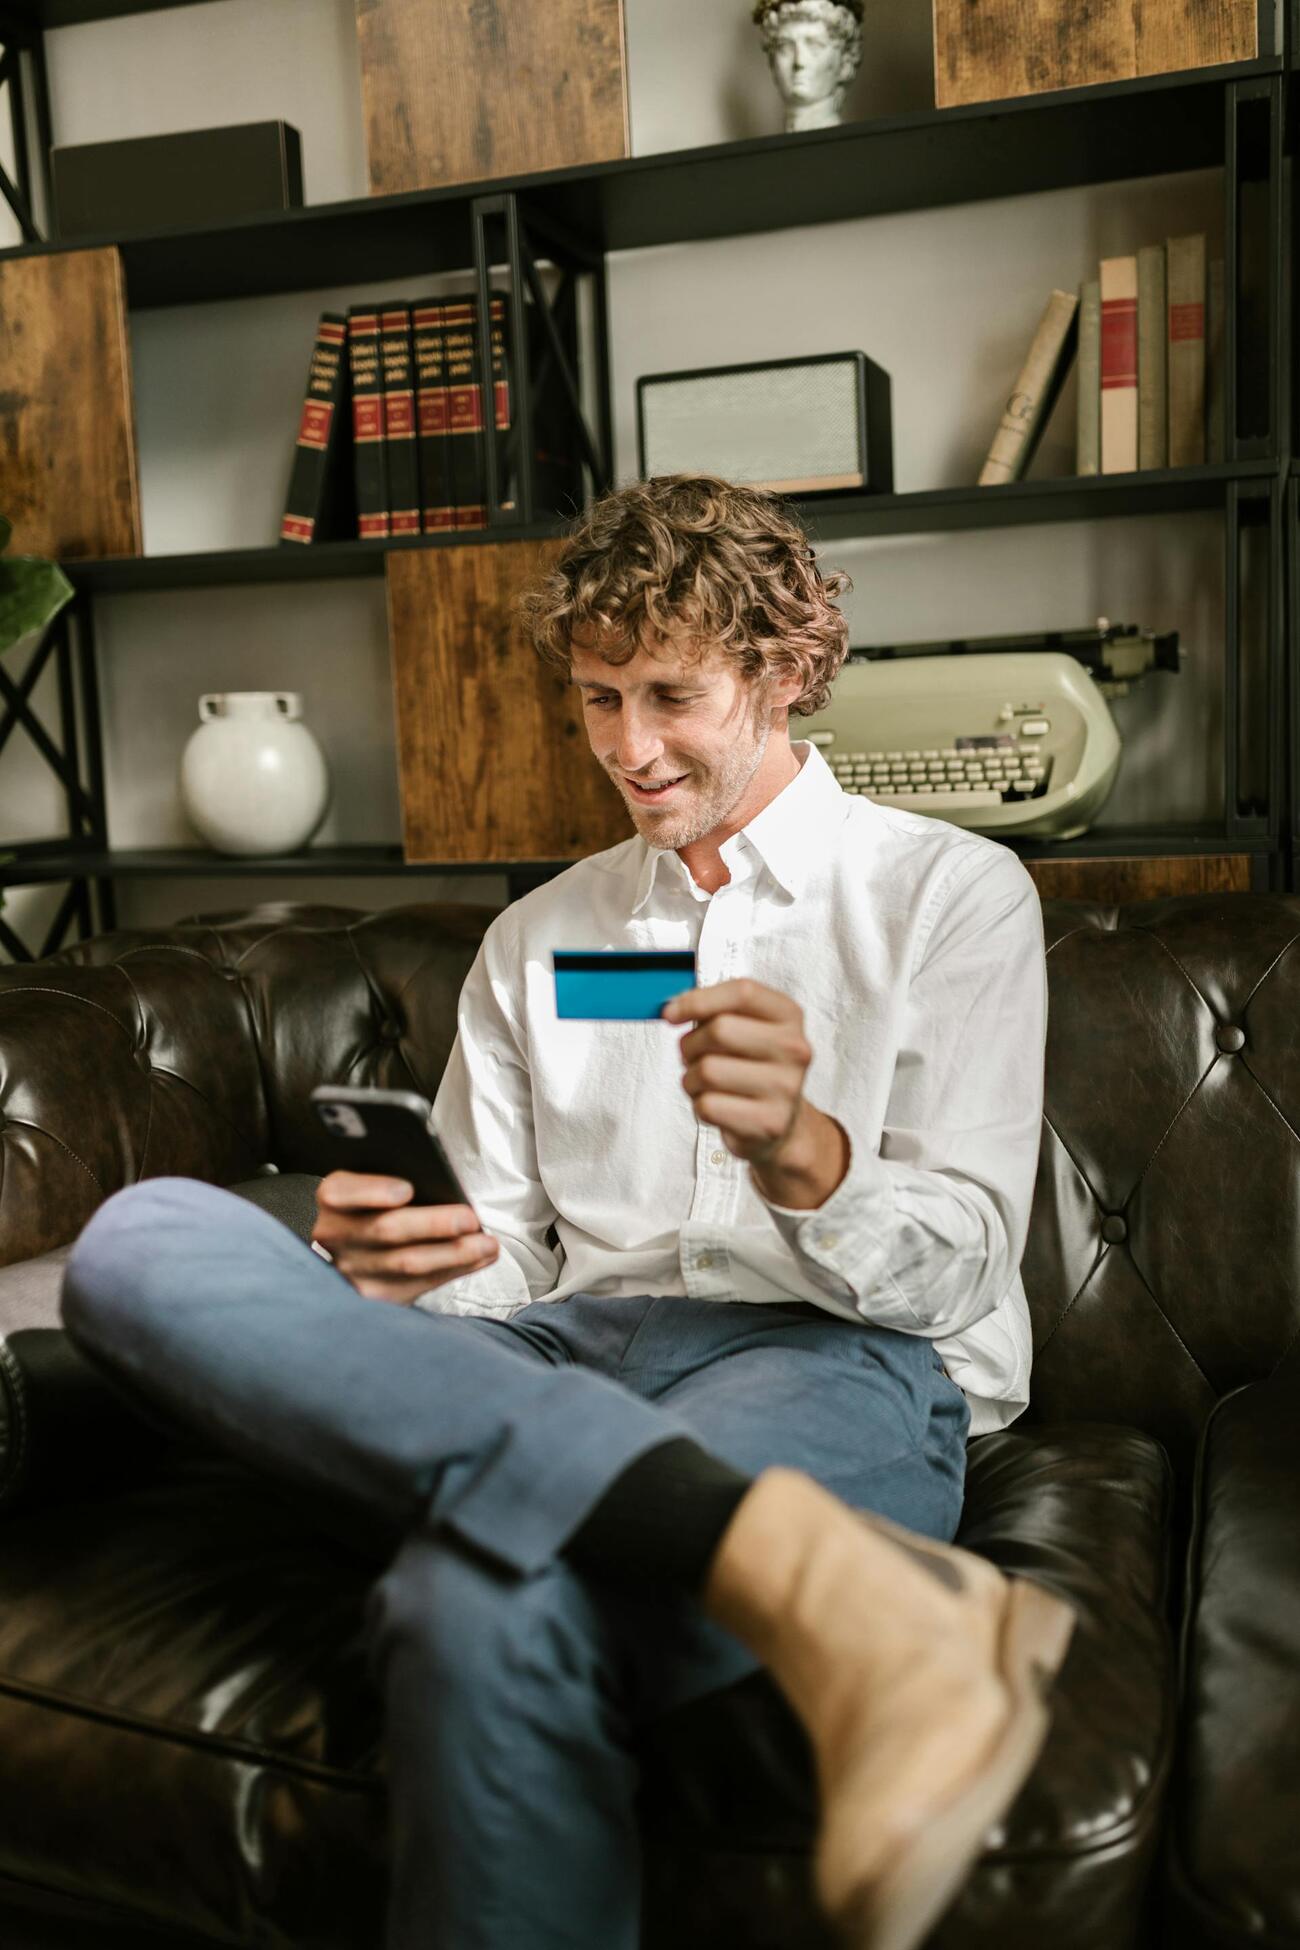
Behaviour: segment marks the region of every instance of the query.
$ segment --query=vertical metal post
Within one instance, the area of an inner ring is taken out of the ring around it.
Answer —
[[[471,211],[478,311],[477,332],[487,444],[487,520],[490,527],[529,525],[535,520],[533,393],[521,232],[516,199],[512,192],[473,199]],[[506,511],[501,506],[508,483],[502,480],[497,450],[489,304],[492,249],[487,223],[493,218],[503,222],[509,286],[505,299],[509,319],[510,379],[513,389],[514,450],[517,456],[516,510]]]
[[[1283,275],[1285,260],[1282,187],[1284,173],[1282,84],[1279,76],[1228,84],[1225,93],[1224,319],[1223,324],[1225,459],[1272,458],[1277,452],[1278,413],[1281,391]],[[1257,425],[1244,427],[1240,379],[1246,364],[1265,383],[1266,400]],[[1263,343],[1243,342],[1252,273],[1263,271],[1256,327],[1262,327]]]
[[[87,791],[93,810],[91,837],[95,848],[107,854],[108,843],[102,737],[93,606],[90,593],[82,589],[71,606],[75,622],[78,665],[82,702]],[[95,876],[99,931],[108,931],[116,926],[115,888],[111,877]]]
[[[1296,858],[1300,845],[1300,713],[1298,708],[1297,657],[1300,652],[1300,602],[1296,601],[1300,571],[1300,482],[1293,475],[1285,485],[1285,526],[1286,620],[1281,647],[1284,676],[1284,706],[1279,715],[1285,719],[1286,743],[1284,778],[1285,819],[1281,827],[1286,846],[1287,886],[1295,891]]]
[[[32,35],[31,47],[34,105],[38,152],[38,164],[43,196],[43,216],[48,240],[54,240],[58,235],[51,169],[51,155],[54,139],[44,32],[38,28]]]
[[[603,467],[603,478],[592,485],[597,496],[611,490],[614,480],[613,418],[609,326],[608,279],[607,260],[602,253],[599,263],[592,269],[593,293],[594,360],[597,403],[597,432]]]
[[[1280,484],[1276,477],[1266,481],[1229,484],[1226,505],[1225,668],[1224,672],[1225,788],[1226,833],[1229,838],[1260,838],[1276,843],[1276,764],[1274,758],[1281,640],[1280,589],[1276,556],[1281,543],[1277,507]],[[1263,600],[1246,601],[1244,562],[1248,534],[1265,528],[1268,549]],[[1243,806],[1243,794],[1250,790],[1250,804]]]
[[[526,526],[537,519],[535,470],[534,403],[530,354],[529,321],[526,300],[521,231],[517,199],[512,193],[502,198],[510,283],[507,300],[511,323],[511,337],[515,350],[515,370],[517,382],[518,465],[520,521]]]

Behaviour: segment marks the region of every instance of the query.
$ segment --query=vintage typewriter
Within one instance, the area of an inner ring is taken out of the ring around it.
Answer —
[[[1178,673],[1181,657],[1177,631],[1160,635],[1100,618],[1095,629],[853,650],[836,678],[828,708],[808,718],[791,720],[791,738],[807,737],[819,746],[843,788],[886,805],[924,813],[1001,838],[1074,838],[1088,830],[1111,790],[1119,765],[1121,741],[1105,698],[1126,693],[1130,682],[1157,669]]]

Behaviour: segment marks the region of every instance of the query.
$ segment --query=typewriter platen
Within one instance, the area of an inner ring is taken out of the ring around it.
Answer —
[[[1096,629],[853,651],[836,679],[826,710],[790,725],[791,738],[807,737],[819,746],[844,790],[1002,838],[1074,838],[1088,830],[1112,789],[1123,746],[1105,698],[1126,693],[1130,682],[1156,669],[1178,672],[1181,655],[1176,631],[1161,636],[1101,619]]]

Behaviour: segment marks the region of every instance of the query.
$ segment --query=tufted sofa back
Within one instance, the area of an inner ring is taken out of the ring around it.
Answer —
[[[1066,900],[1043,903],[1050,983],[1044,1131],[1024,1275],[1036,1331],[1033,1419],[1135,1423],[1161,1439],[1181,1471],[1210,1405],[1226,1391],[1271,1371],[1300,1329],[1300,896],[1248,893],[1192,896],[1116,907]],[[492,909],[420,904],[373,914],[327,906],[269,906],[156,931],[106,934],[33,966],[0,969],[0,1265],[70,1240],[103,1197],[143,1176],[177,1172],[231,1184],[271,1161],[283,1171],[317,1169],[307,1094],[322,1079],[436,1090],[454,1036],[456,999]]]

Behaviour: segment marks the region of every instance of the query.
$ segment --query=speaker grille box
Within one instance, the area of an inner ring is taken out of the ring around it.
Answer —
[[[274,121],[51,149],[51,169],[56,235],[60,241],[89,237],[113,237],[145,231],[188,228],[195,225],[303,207],[303,179],[299,131],[283,121]]]
[[[891,492],[893,484],[890,376],[859,350],[811,357],[643,376],[637,382],[639,464],[642,479],[673,473],[706,473],[768,491],[798,496],[842,492]]]

